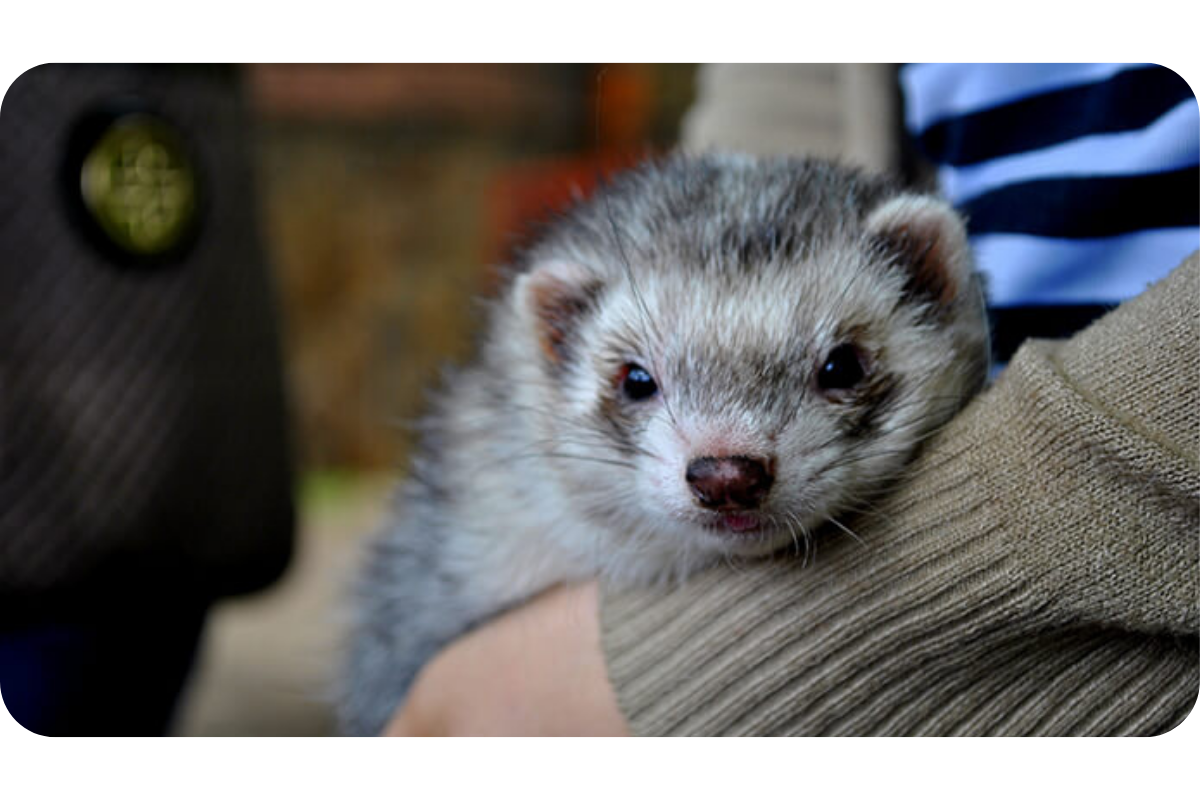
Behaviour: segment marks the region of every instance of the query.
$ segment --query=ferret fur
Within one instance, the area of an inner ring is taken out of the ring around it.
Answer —
[[[505,289],[491,301],[480,347],[472,362],[449,375],[421,426],[422,439],[389,521],[368,547],[354,593],[354,621],[338,690],[339,723],[346,734],[377,734],[395,711],[420,667],[443,645],[478,623],[556,583],[595,576],[619,585],[679,579],[722,558],[756,556],[788,547],[895,480],[920,443],[981,387],[987,372],[987,328],[962,220],[937,197],[906,191],[890,180],[825,161],[710,154],[676,155],[624,173],[563,215],[513,265]],[[734,535],[713,525],[712,514],[696,505],[682,476],[691,457],[746,453],[769,454],[776,472],[757,530]],[[815,375],[832,348],[847,341],[861,351],[867,374],[857,390],[831,396],[818,390]],[[645,367],[660,388],[653,400],[633,404],[621,396],[616,377],[629,362]]]

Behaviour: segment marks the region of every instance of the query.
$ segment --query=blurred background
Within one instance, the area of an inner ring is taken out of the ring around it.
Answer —
[[[247,97],[254,124],[253,144],[265,235],[283,305],[286,349],[305,474],[325,477],[391,469],[404,458],[404,429],[384,426],[388,420],[409,418],[420,409],[422,390],[434,376],[439,362],[465,354],[472,318],[467,296],[489,289],[493,271],[532,224],[590,186],[600,174],[671,146],[693,94],[693,67],[686,65],[407,65],[246,66]]]
[[[297,547],[290,567],[278,584],[263,592],[220,602],[212,613],[174,729],[180,735],[319,735],[333,732],[324,692],[335,660],[341,597],[361,539],[375,527],[407,460],[408,420],[420,414],[425,391],[436,381],[439,364],[466,356],[475,320],[471,296],[490,290],[497,266],[538,220],[593,184],[597,176],[671,146],[695,91],[692,65],[247,65],[241,76],[251,126],[249,131],[264,243],[280,305],[283,349],[297,468]]]

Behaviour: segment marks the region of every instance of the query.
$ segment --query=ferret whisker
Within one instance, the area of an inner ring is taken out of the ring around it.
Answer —
[[[987,363],[979,294],[960,290],[974,284],[964,222],[945,201],[861,171],[816,159],[771,159],[715,154],[662,158],[578,198],[519,252],[500,296],[487,305],[487,329],[473,360],[442,375],[443,385],[428,394],[429,414],[402,426],[417,433],[409,473],[357,576],[355,618],[338,703],[339,726],[348,733],[375,733],[386,725],[424,663],[461,633],[557,583],[596,577],[620,586],[671,584],[714,564],[742,573],[749,559],[789,551],[802,569],[815,565],[826,536],[839,551],[880,546],[872,528],[919,500],[895,485],[955,455],[952,441],[921,449],[974,394]],[[650,373],[630,376],[633,363]]]
[[[827,516],[826,520],[849,535],[860,547],[867,548],[866,543],[855,533],[848,527],[832,516]]]
[[[800,526],[805,544],[805,548],[802,567],[807,568],[809,564],[810,556],[810,552],[813,561],[815,564],[815,555],[816,543],[804,524],[798,517],[797,522]]]
[[[862,496],[851,495],[846,498],[845,510],[846,514],[852,516],[875,517],[884,512],[879,507]]]
[[[847,281],[843,290],[833,304],[835,318],[844,316],[844,314],[850,291],[858,280],[863,279],[866,275],[870,274],[870,270],[861,268],[853,271],[849,281]]]
[[[943,432],[943,428],[939,426],[934,426],[909,440],[910,449],[915,450],[915,446],[939,435]],[[915,427],[919,427],[927,422],[923,420],[919,421],[914,421],[893,428],[890,432],[901,432]]]
[[[567,436],[554,436],[536,440],[536,444],[549,446],[570,445],[597,450],[604,452],[614,451],[626,455],[639,455],[655,460],[662,460],[661,456],[636,444],[623,442],[617,442],[606,437],[589,440],[585,438],[574,438]]]
[[[665,341],[662,332],[658,328],[639,287],[630,261],[612,211],[608,191],[603,191],[602,196],[605,213],[625,276],[641,318],[643,343],[642,348],[652,362],[652,368],[661,375],[661,366],[655,358],[648,333],[652,330],[655,335],[654,341]],[[664,409],[674,425],[679,426],[671,408],[667,392],[661,392]]]
[[[542,452],[544,453],[531,454],[531,457],[540,457],[564,459],[603,464],[629,469],[635,469],[635,467],[627,462],[615,459],[609,459],[572,454],[553,452]]]
[[[795,531],[799,525],[799,521],[793,512],[784,511],[785,521],[785,527],[793,542],[793,551],[796,558],[800,557],[800,540]]]
[[[476,465],[475,474],[499,466],[514,462],[544,458],[569,460],[581,462],[594,463],[620,467],[624,469],[635,470],[635,466],[626,461],[568,453],[544,451],[536,448],[532,451],[525,450],[502,455],[494,459],[486,461]]]
[[[826,468],[817,474],[818,476],[829,470],[852,465],[867,461],[877,460],[885,461],[896,455],[908,455],[912,449],[908,447],[896,447],[894,448],[878,449],[861,453],[855,456],[837,458]]]

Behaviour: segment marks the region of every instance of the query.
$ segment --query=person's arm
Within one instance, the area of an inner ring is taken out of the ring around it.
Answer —
[[[848,521],[862,542],[825,530],[807,566],[794,556],[712,569],[676,588],[601,591],[597,624],[591,586],[549,593],[455,643],[424,672],[392,732],[600,733],[627,727],[635,734],[1048,734],[1155,733],[1170,729],[1189,712],[1200,686],[1200,666],[1195,657],[1200,619],[1200,506],[1200,261],[1194,256],[1165,280],[1067,342],[1031,342],[1021,349],[999,382],[951,423],[915,462],[906,481],[868,514]]]
[[[406,702],[384,734],[396,736],[427,735],[627,735],[627,729],[606,676],[599,638],[596,583],[551,589],[530,602],[465,635],[442,651],[420,674]]]
[[[877,512],[846,521],[864,545],[830,528],[823,532],[807,569],[788,557],[749,567],[711,570],[676,591],[613,592],[602,595],[602,637],[609,674],[630,729],[637,734],[1089,734],[1161,732],[1181,720],[1196,699],[1200,669],[1196,659],[1200,584],[1200,467],[1200,262],[1195,255],[1163,281],[1066,342],[1027,341],[994,386],[953,420],[911,467],[906,482],[879,502]]]

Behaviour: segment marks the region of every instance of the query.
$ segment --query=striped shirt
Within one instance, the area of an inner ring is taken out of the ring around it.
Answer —
[[[1067,335],[1113,305],[1138,293],[1200,247],[1200,111],[1189,85],[1171,70],[1153,65],[1107,64],[914,64],[900,69],[905,126],[923,155],[936,166],[941,191],[968,217],[968,229],[979,268],[985,274],[999,337],[996,357],[1005,359],[1025,335]]]

